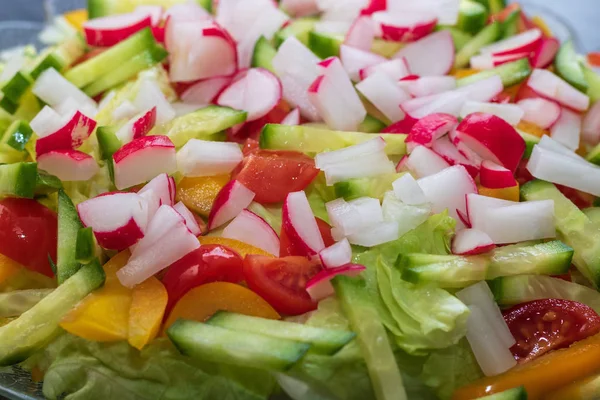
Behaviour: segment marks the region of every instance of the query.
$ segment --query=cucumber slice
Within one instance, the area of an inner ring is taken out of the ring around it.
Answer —
[[[396,363],[386,330],[381,321],[377,310],[372,303],[367,290],[365,281],[359,278],[352,278],[345,276],[337,276],[332,281],[337,296],[341,303],[342,309],[348,318],[353,329],[358,335],[357,339],[360,345],[362,354],[365,360],[377,400],[408,400],[404,387],[401,373]]]
[[[494,21],[483,29],[468,42],[456,55],[454,66],[456,69],[465,67],[469,65],[470,59],[473,56],[483,47],[496,41],[501,36],[501,27],[500,22]]]
[[[507,7],[507,1],[505,0],[487,0],[488,2],[488,6],[491,14],[494,14],[499,13]]]
[[[304,343],[311,345],[311,349],[321,353],[330,354],[335,353],[347,344],[356,336],[354,332],[339,330],[325,329],[296,323],[260,318],[222,311],[215,313],[206,323],[207,324],[240,332],[241,335],[247,332],[255,333],[277,338],[291,340]]]
[[[0,144],[8,146],[17,151],[25,152],[25,147],[27,143],[31,138],[33,131],[30,126],[29,123],[23,120],[16,120],[7,128],[2,137]]]
[[[5,145],[0,145],[0,164],[10,164],[17,163],[25,161],[26,157],[26,153],[20,152],[13,149]]]
[[[548,275],[560,275],[568,272],[574,253],[573,249],[559,240],[526,246],[520,245],[521,244],[499,247],[492,253],[491,262],[488,270],[487,279],[493,279],[502,276],[507,276],[525,274]]]
[[[56,56],[53,49],[48,49],[38,56],[30,70],[29,74],[35,81],[46,69],[53,68],[60,72],[64,70],[67,66],[60,58]]]
[[[76,251],[75,253],[77,262],[81,264],[87,264],[92,261],[95,257],[95,242],[93,232],[91,226],[86,228],[82,228],[78,230],[76,242]]]
[[[374,53],[386,58],[390,58],[394,56],[405,44],[401,42],[392,41],[384,40],[379,38],[375,38],[370,51]]]
[[[277,51],[273,45],[263,36],[261,36],[255,45],[252,57],[251,66],[256,67],[264,68],[274,73],[275,73],[272,65],[272,61],[275,56]]]
[[[478,398],[475,400],[527,400],[528,396],[526,390],[524,386],[520,386],[520,387],[509,389],[505,391],[498,393]]]
[[[587,305],[594,309],[596,312],[600,312],[600,292],[582,285],[566,281],[562,279],[541,275],[517,275],[519,276],[502,277],[489,281],[488,283],[496,301],[502,307],[509,307],[518,304],[535,300],[549,298],[565,299],[579,302]]]
[[[135,56],[147,50],[154,49],[157,45],[150,29],[145,28],[102,53],[74,67],[65,73],[65,78],[72,82],[76,87],[82,88],[96,81],[101,77],[112,73],[115,69],[119,70],[127,63],[131,61]]]
[[[104,75],[94,82],[84,88],[83,91],[91,97],[95,96],[127,81],[142,71],[149,68],[165,59],[169,53],[162,47],[157,45],[140,53],[121,65],[113,71]]]
[[[322,129],[305,126],[290,126],[275,124],[267,124],[263,129],[260,138],[260,147],[264,149],[285,150],[294,150],[309,153],[317,153],[328,151],[336,150],[364,142],[370,140],[376,136],[380,136],[385,140],[387,145],[385,150],[388,155],[403,155],[407,152],[405,143],[406,135],[400,134],[372,134],[357,132],[334,131],[326,129]]]
[[[521,10],[515,10],[509,14],[506,18],[502,24],[502,39],[507,39],[519,33],[519,23],[521,14]]]
[[[574,48],[573,42],[569,40],[562,44],[556,56],[554,64],[557,74],[573,86],[582,92],[586,93],[589,87],[584,75],[582,68],[578,60],[578,56]]]
[[[596,165],[600,165],[600,143],[599,143],[591,149],[589,153],[586,156],[586,160]]]
[[[4,94],[5,98],[10,99],[13,103],[18,104],[21,98],[33,83],[33,80],[31,76],[25,72],[19,71],[9,80],[5,83],[1,90]]]
[[[96,288],[100,287],[104,283],[105,273],[97,260],[85,266],[46,297],[18,318],[0,328],[0,365],[5,366],[14,364],[24,360],[37,350],[44,347],[60,331],[59,322],[75,305]]]
[[[583,74],[586,81],[589,87],[587,93],[592,103],[600,100],[600,75],[590,68],[584,65],[582,65]]]
[[[310,31],[308,35],[308,47],[314,54],[323,59],[330,57],[339,56],[340,52],[340,47],[343,43],[343,38],[341,38],[313,31]]]
[[[527,201],[544,200],[553,200],[555,205],[555,221],[558,238],[574,249],[573,263],[582,274],[593,283],[596,288],[600,287],[600,228],[595,224],[574,204],[566,197],[551,183],[539,180],[533,180],[521,187],[521,198]]]
[[[486,7],[472,0],[461,0],[459,7],[459,12],[457,26],[460,30],[471,34],[475,34],[481,30],[486,24],[488,17],[488,12]]]
[[[58,236],[57,259],[56,265],[57,269],[56,274],[59,285],[75,274],[81,267],[81,263],[77,261],[76,251],[77,247],[79,230],[83,228],[76,209],[73,203],[69,197],[63,190],[58,190]]]
[[[594,223],[600,225],[600,207],[591,207],[582,210],[587,217]]]
[[[533,150],[534,146],[539,143],[540,139],[540,137],[536,136],[520,130],[516,129],[517,131],[524,140],[526,145],[526,149],[524,154],[522,158],[525,159],[529,159]]]
[[[386,124],[380,120],[368,114],[367,114],[365,118],[362,123],[358,127],[358,131],[365,133],[378,133],[382,131],[386,126]]]
[[[102,126],[97,129],[96,134],[99,146],[100,154],[101,159],[105,160],[106,164],[108,168],[110,177],[112,182],[114,183],[114,166],[112,158],[113,154],[118,150],[119,150],[122,145],[121,141],[117,137],[115,133],[115,129],[111,127],[106,126]]]
[[[0,107],[8,113],[12,115],[16,112],[19,106],[19,105],[15,103],[9,99],[0,91]]]
[[[166,132],[166,134],[178,148],[186,144],[190,139],[219,140],[219,133],[233,126],[244,122],[247,116],[247,112],[235,110],[231,108],[211,105],[191,113],[176,118],[160,128],[160,132]]]
[[[453,26],[440,25],[436,26],[436,31],[444,30],[449,31],[453,39],[455,49],[458,53],[473,37],[472,35],[457,28]]]
[[[36,304],[53,291],[53,289],[28,289],[26,290],[18,290],[5,293],[0,293],[0,318],[18,317],[25,312],[30,309]]]
[[[390,174],[385,174],[370,178],[358,178],[336,183],[333,186],[336,198],[342,197],[347,201],[363,197],[368,197],[377,198],[381,200],[386,192],[392,190],[392,183],[403,175],[405,173],[394,173]]]
[[[523,58],[509,63],[503,64],[492,69],[479,72],[479,73],[457,80],[457,86],[460,87],[476,82],[483,79],[486,79],[494,75],[499,75],[505,88],[515,85],[527,79],[532,71],[531,67],[527,58]]]
[[[49,174],[43,171],[38,171],[36,179],[35,195],[45,195],[56,192],[63,188],[61,180],[57,177]]]
[[[19,162],[19,163],[0,165],[0,197],[7,196],[12,196],[28,198],[33,198],[35,192],[37,173],[37,164],[29,162]]]
[[[167,331],[167,335],[182,354],[202,360],[280,371],[287,370],[303,357],[310,348],[309,344],[283,339],[271,337],[255,333],[231,330],[198,322],[179,319]]]
[[[318,20],[315,18],[302,18],[291,21],[291,23],[279,31],[274,35],[275,46],[278,48],[286,39],[293,36],[297,38],[299,41],[305,45],[308,45],[309,41],[309,33],[314,30],[315,25]]]
[[[154,0],[150,1],[138,0],[87,0],[87,5],[89,17],[90,19],[110,15],[128,13],[134,11],[137,6],[147,4],[159,5],[165,8],[168,8],[174,5],[188,2],[188,0]],[[207,11],[212,12],[212,0],[196,0],[196,3],[204,7]]]

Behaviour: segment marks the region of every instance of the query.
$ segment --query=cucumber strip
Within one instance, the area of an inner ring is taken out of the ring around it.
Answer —
[[[201,360],[279,371],[287,370],[303,357],[310,348],[309,344],[247,332],[241,333],[237,331],[188,320],[178,319],[167,331],[167,335],[182,354]]]
[[[3,94],[5,93],[0,93],[0,107],[10,114],[14,114],[17,110],[19,106],[19,105],[15,103],[9,99]]]
[[[598,144],[592,148],[586,156],[586,160],[596,165],[600,165],[600,143]]]
[[[5,131],[0,143],[9,146],[15,150],[20,151],[25,151],[25,147],[27,143],[30,139],[33,134],[33,131],[28,122],[21,120],[15,120]]]
[[[149,4],[162,6],[164,8],[168,8],[174,5],[188,2],[188,0],[154,0],[150,1],[130,0],[88,0],[87,5],[89,17],[90,19],[110,15],[128,13],[134,11],[137,6],[141,4]],[[212,0],[196,0],[196,3],[204,7],[207,11],[212,12]]]
[[[578,284],[566,281],[562,279],[541,275],[516,275],[518,276],[500,277],[490,281],[488,283],[498,305],[502,307],[509,307],[518,304],[535,300],[549,298],[565,299],[579,302],[588,306],[600,313],[600,293],[594,289]]]
[[[58,190],[58,228],[57,267],[56,275],[59,285],[75,274],[81,267],[81,263],[77,261],[76,252],[77,246],[78,232],[83,226],[80,220],[76,209],[72,201],[63,190]]]
[[[370,140],[377,136],[381,137],[385,140],[387,145],[385,150],[388,155],[404,155],[406,152],[405,140],[407,135],[399,134],[372,134],[357,132],[334,131],[326,129],[322,129],[305,126],[291,126],[275,124],[266,124],[262,131],[260,138],[260,147],[264,149],[285,150],[294,150],[309,153],[317,153],[341,149],[350,146]]]
[[[110,177],[112,182],[114,183],[114,166],[112,157],[115,152],[120,149],[122,145],[121,141],[117,137],[115,133],[115,129],[111,127],[106,126],[102,126],[97,129],[96,134],[99,146],[101,158],[105,161],[108,168]]]
[[[129,60],[121,65],[113,71],[104,75],[83,89],[84,92],[91,97],[93,97],[125,82],[142,71],[149,68],[165,59],[169,53],[162,47],[157,45],[149,49],[139,53]]]
[[[103,284],[105,277],[104,271],[97,260],[85,266],[37,304],[17,318],[6,325],[0,327],[0,365],[5,366],[14,364],[24,360],[37,350],[43,347],[60,331],[59,322],[75,305],[91,292]]]
[[[527,58],[523,58],[509,63],[503,64],[492,69],[479,72],[479,73],[457,80],[457,86],[460,87],[488,78],[494,75],[499,75],[505,88],[515,85],[525,80],[531,74],[532,70]]]
[[[551,183],[539,180],[535,180],[527,183],[521,187],[521,198],[527,201],[544,200],[553,200],[555,207],[555,222],[558,238],[574,249],[573,263],[582,274],[593,283],[596,288],[600,287],[600,227],[592,222],[581,210],[566,197]]]
[[[396,264],[396,268],[400,269],[402,273],[402,279],[417,284],[434,283],[443,288],[461,288],[466,287],[481,280],[485,280],[490,262],[489,256],[466,256],[418,254],[410,254],[400,255]]]
[[[323,59],[330,57],[339,56],[340,52],[340,47],[343,43],[343,38],[339,38],[334,36],[324,34],[313,31],[310,31],[308,35],[308,47],[314,54]]]
[[[465,67],[469,65],[470,59],[473,56],[483,47],[496,41],[501,36],[501,27],[500,22],[494,21],[483,29],[468,42],[456,55],[454,66],[456,69]]]
[[[455,51],[460,51],[473,37],[472,35],[457,28],[453,26],[437,25],[435,30],[437,31],[444,30],[448,31],[451,35],[454,43]]]
[[[0,197],[5,196],[11,196],[27,198],[33,198],[35,192],[37,173],[37,164],[29,162],[20,162],[18,163],[0,165]]]
[[[524,153],[522,158],[525,159],[529,159],[533,150],[534,146],[539,143],[540,139],[540,137],[536,136],[520,130],[516,128],[516,130],[524,140],[526,145],[526,149]]]
[[[78,230],[76,242],[76,261],[82,264],[87,264],[92,261],[95,257],[95,242],[93,232],[91,227],[86,227]]]
[[[521,10],[518,9],[511,12],[506,18],[502,24],[502,39],[507,39],[518,34],[519,32],[519,23],[521,14]]]
[[[277,338],[292,340],[309,344],[311,345],[311,349],[321,353],[330,354],[335,353],[347,344],[356,336],[354,332],[339,330],[326,329],[284,321],[273,320],[222,311],[218,311],[205,323],[215,326],[241,332],[251,332]]]
[[[526,390],[524,386],[520,386],[520,387],[509,389],[502,392],[486,396],[480,397],[474,400],[527,400],[528,396]]]
[[[256,43],[254,48],[251,63],[251,67],[257,67],[264,68],[274,73],[275,73],[274,69],[272,65],[272,61],[277,53],[277,51],[273,45],[262,35]]]
[[[600,207],[591,207],[582,210],[587,217],[594,223],[600,225]]]
[[[137,55],[147,50],[150,50],[156,47],[156,42],[149,28],[145,28],[102,53],[74,67],[65,73],[65,78],[72,82],[76,87],[82,88],[94,82],[104,75],[112,73],[115,68],[121,69],[123,66]]]
[[[372,303],[367,290],[365,281],[359,278],[352,278],[345,276],[337,276],[332,281],[337,296],[341,303],[342,309],[348,318],[353,330],[358,334],[357,339],[360,345],[362,354],[365,360],[377,400],[408,400],[403,383],[402,376],[397,364],[385,329],[380,319],[378,312]]]
[[[368,133],[378,133],[382,131],[386,126],[386,124],[380,120],[368,114],[367,114],[365,118],[357,128],[359,132]]]
[[[548,242],[526,246],[518,244],[514,245],[499,247],[493,251],[491,258],[491,262],[488,270],[487,279],[493,279],[497,277],[524,274],[551,275],[560,275],[568,272],[574,253],[573,249],[557,239],[556,241]]]
[[[486,7],[472,0],[461,0],[459,7],[459,12],[457,26],[460,30],[471,34],[475,34],[481,30],[486,24],[488,17],[488,12]]]
[[[363,197],[368,197],[377,198],[381,200],[386,192],[392,190],[392,183],[403,175],[405,173],[394,173],[390,174],[385,174],[370,178],[358,178],[336,183],[333,186],[336,198],[342,197],[347,201]]]
[[[299,41],[305,45],[308,45],[309,39],[309,33],[314,30],[315,24],[319,21],[315,18],[308,17],[294,20],[288,25],[279,31],[274,35],[275,46],[278,48],[287,38],[292,37],[296,37]]]
[[[4,84],[1,90],[4,94],[5,98],[10,99],[13,103],[18,104],[21,98],[33,83],[33,80],[31,76],[25,72],[19,71],[9,80]]]
[[[586,94],[589,86],[581,66],[578,60],[578,56],[574,48],[573,42],[569,40],[562,44],[556,56],[554,64],[557,74],[573,86]]]
[[[585,65],[582,65],[582,68],[585,79],[589,86],[587,93],[592,103],[596,102],[596,101],[600,100],[600,75],[590,68]]]
[[[499,13],[506,8],[507,4],[506,0],[487,0],[488,2],[489,9],[491,14],[494,14]]]
[[[63,188],[61,180],[55,176],[47,173],[43,171],[38,171],[36,179],[35,195],[45,195],[56,192]]]
[[[26,290],[17,290],[4,293],[0,293],[0,318],[4,318],[17,317],[33,307],[36,304],[53,291],[53,289],[28,289]]]
[[[67,66],[60,58],[56,56],[53,49],[48,49],[38,56],[30,70],[29,74],[35,81],[46,69],[53,68],[59,72],[64,70]]]

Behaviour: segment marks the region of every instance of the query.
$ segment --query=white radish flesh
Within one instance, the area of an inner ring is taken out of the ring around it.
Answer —
[[[380,111],[392,122],[396,122],[401,120],[405,117],[405,113],[401,109],[400,104],[410,99],[410,95],[401,88],[396,85],[393,79],[380,72],[371,75],[356,85],[356,89],[362,94]]]
[[[243,155],[238,144],[232,143],[205,141],[197,139],[190,139],[177,153],[177,160],[178,170],[185,176],[195,177],[206,176],[211,176],[230,173],[243,159]]]
[[[428,202],[423,191],[417,182],[412,176],[411,174],[407,173],[393,182],[392,185],[394,193],[401,201],[409,205],[419,205]]]
[[[263,219],[259,216],[248,210],[242,210],[227,226],[223,231],[223,237],[238,240],[263,250],[273,255],[278,256],[280,247],[279,237],[270,225]]]
[[[348,240],[344,238],[344,239],[320,251],[319,255],[321,262],[325,268],[336,268],[347,264],[351,262],[352,256],[352,249]]]
[[[409,156],[406,165],[409,170],[413,172],[418,178],[422,178],[439,173],[450,166],[444,159],[425,146],[420,145],[415,147]]]

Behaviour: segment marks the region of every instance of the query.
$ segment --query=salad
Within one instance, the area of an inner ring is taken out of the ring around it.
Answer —
[[[60,16],[41,36],[50,46],[39,52],[28,46],[3,53],[0,68],[0,366],[28,370],[48,399],[132,399],[457,400],[592,400],[600,395],[600,79],[597,54],[580,56],[571,43],[557,40],[541,18],[525,16],[518,4],[507,5],[501,0],[147,0],[88,0],[88,8]]]

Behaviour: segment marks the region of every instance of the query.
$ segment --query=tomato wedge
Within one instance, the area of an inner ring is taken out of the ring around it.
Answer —
[[[166,289],[169,297],[166,312],[167,316],[170,311],[181,298],[189,291],[195,287],[212,282],[220,281],[236,283],[244,280],[243,269],[243,260],[238,253],[229,248],[219,245],[203,245],[171,265],[163,277],[162,282]]]
[[[306,283],[322,269],[320,264],[303,257],[296,256],[276,258],[254,255],[248,255],[244,260],[244,276],[249,288],[261,296],[279,312],[288,315],[299,315],[316,309],[317,303],[311,299],[306,290]]]
[[[304,256],[303,251],[297,249],[289,239],[288,235],[282,227],[280,234],[280,257],[293,256]],[[319,218],[315,217],[319,230],[324,242],[326,248],[336,243],[335,242],[331,233],[331,226],[326,222]]]
[[[43,274],[49,277],[54,276],[48,260],[49,255],[56,262],[57,240],[57,217],[55,213],[35,200],[16,198],[7,198],[0,201],[0,253],[19,263],[29,269]]]
[[[573,343],[600,332],[600,316],[591,308],[583,304],[574,301],[558,299],[543,299],[520,304],[504,312],[504,317],[511,332],[516,340],[516,344],[510,349],[518,363],[523,363],[536,358],[552,350],[567,347]]]
[[[288,193],[303,190],[312,182],[320,171],[315,167],[313,159],[299,152],[289,151],[279,151],[259,150],[247,156],[238,168],[233,173],[232,178],[237,180],[256,194],[254,200],[262,204],[270,204],[283,202]]]

